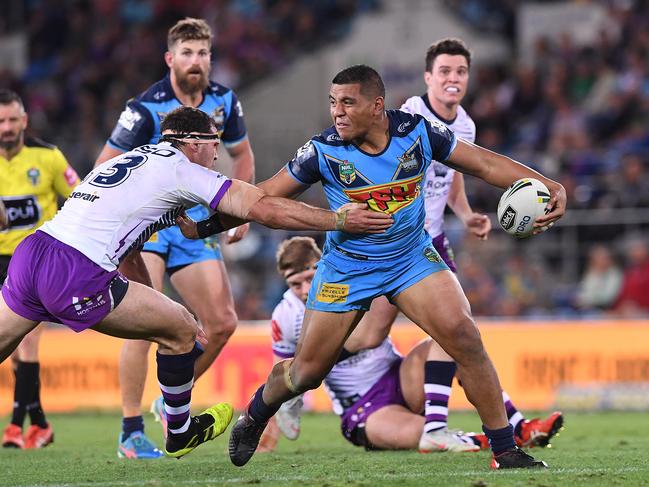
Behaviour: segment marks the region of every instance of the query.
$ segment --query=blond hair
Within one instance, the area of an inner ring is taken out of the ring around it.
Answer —
[[[204,19],[192,18],[187,17],[179,21],[169,29],[167,42],[169,51],[171,51],[177,42],[192,40],[207,40],[209,45],[211,46],[212,40],[212,33],[210,27]]]

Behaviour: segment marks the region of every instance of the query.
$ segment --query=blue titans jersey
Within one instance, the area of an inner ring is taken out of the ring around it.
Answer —
[[[167,76],[136,97],[129,100],[109,138],[108,145],[114,148],[125,152],[146,144],[156,144],[160,136],[160,125],[161,121],[167,113],[183,105],[175,96],[171,83],[169,75]],[[221,139],[226,147],[235,145],[246,137],[247,133],[243,117],[241,105],[234,92],[230,89],[211,81],[209,86],[203,93],[203,101],[197,108],[208,114],[216,121]],[[198,205],[187,212],[194,220],[201,220],[208,216],[207,210],[202,205]]]
[[[426,170],[432,161],[445,161],[455,147],[456,141],[455,135],[442,123],[430,122],[421,116],[396,110],[387,110],[390,140],[384,151],[379,154],[368,154],[352,144],[343,141],[332,126],[305,144],[287,164],[288,171],[300,184],[309,185],[321,181],[331,209],[335,210],[349,202],[366,202],[372,210],[385,212],[393,216],[394,224],[386,233],[373,235],[358,235],[334,231],[327,234],[326,250],[334,247],[360,258],[380,260],[391,259],[417,247],[422,241],[427,239],[424,229],[425,212],[421,186]]]

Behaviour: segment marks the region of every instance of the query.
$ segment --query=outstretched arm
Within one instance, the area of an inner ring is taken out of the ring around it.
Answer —
[[[561,184],[546,177],[526,166],[509,158],[458,138],[457,145],[444,163],[462,172],[476,176],[493,185],[502,188],[506,188],[518,179],[526,178],[536,178],[545,184],[550,191],[551,197],[547,205],[550,210],[547,214],[538,218],[534,223],[535,228],[544,227],[554,222],[563,216],[565,212],[567,199],[565,189]]]
[[[232,180],[232,184],[217,206],[217,213],[209,219],[211,234],[218,233],[248,221],[255,221],[271,228],[280,228],[292,230],[311,230],[324,231],[337,230],[349,233],[382,233],[392,225],[393,221],[392,217],[386,214],[369,210],[365,204],[348,204],[340,208],[335,212],[311,206],[304,203],[266,194],[259,188],[238,180]],[[197,223],[183,215],[176,220],[186,238],[202,238],[206,236],[200,229],[199,224],[204,225],[206,221]]]

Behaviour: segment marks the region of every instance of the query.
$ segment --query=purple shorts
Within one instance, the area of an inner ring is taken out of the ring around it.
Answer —
[[[8,269],[8,276],[2,288],[2,295],[9,308],[17,314],[29,320],[61,323],[78,332],[93,326],[103,320],[123,298],[128,287],[128,281],[116,270],[110,272],[103,269],[77,250],[57,240],[44,232],[38,231],[23,240],[15,250]]]
[[[451,247],[449,242],[444,233],[432,238],[432,243],[435,248],[440,256],[450,269],[452,272],[457,273],[457,269],[454,260],[454,253]]]
[[[367,392],[344,411],[341,417],[341,426],[342,432],[346,439],[355,445],[359,446],[363,446],[368,449],[373,449],[366,437],[364,429],[367,418],[376,411],[388,405],[399,405],[407,407],[406,403],[401,391],[399,370],[403,359],[398,359],[391,367]]]

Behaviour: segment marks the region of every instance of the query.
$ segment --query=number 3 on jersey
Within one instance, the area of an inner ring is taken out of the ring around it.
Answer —
[[[118,186],[128,178],[133,170],[141,166],[147,161],[147,157],[143,155],[128,155],[109,167],[103,170],[88,183],[91,185],[103,188],[108,188]]]

